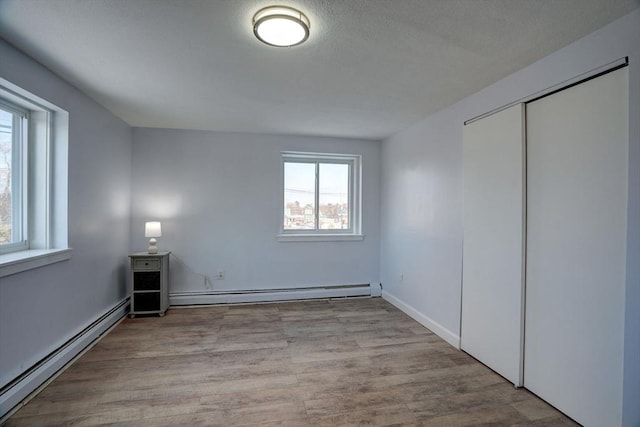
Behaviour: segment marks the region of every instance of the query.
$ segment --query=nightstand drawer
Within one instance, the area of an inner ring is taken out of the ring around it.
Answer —
[[[160,270],[160,260],[156,258],[137,258],[139,259],[134,259],[133,264],[133,270]]]

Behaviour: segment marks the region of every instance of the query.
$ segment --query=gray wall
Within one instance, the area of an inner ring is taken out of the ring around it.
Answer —
[[[199,273],[214,278],[219,267],[225,270],[225,280],[213,280],[213,291],[285,288],[348,284],[379,283],[379,198],[380,142],[376,141],[326,138],[222,133],[199,131],[135,128],[133,132],[133,162],[132,245],[135,250],[145,250],[147,243],[143,232],[145,220],[161,220],[163,236],[157,240],[160,249],[171,250],[184,264],[172,259],[170,292],[209,291]],[[319,242],[279,242],[276,237],[279,233],[281,209],[281,154],[282,150],[362,154],[363,241]]]
[[[640,348],[640,163],[640,18],[640,8],[630,14],[547,57],[420,122],[383,142],[382,156],[381,277],[385,296],[433,327],[435,331],[454,344],[459,339],[462,250],[462,128],[465,120],[530,95],[624,56],[629,56],[629,160],[627,259],[624,365],[624,425],[635,425],[640,419]]]
[[[6,277],[0,278],[0,385],[4,384],[56,348],[126,296],[126,257],[129,251],[131,148],[131,128],[80,92],[0,39],[0,77],[7,80],[69,112],[69,192],[68,200],[69,244],[73,251],[70,260]]]

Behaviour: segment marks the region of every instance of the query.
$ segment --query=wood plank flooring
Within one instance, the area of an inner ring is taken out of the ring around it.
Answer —
[[[7,426],[71,425],[86,426],[109,424],[140,426],[316,426],[386,425],[427,426],[509,425],[526,426],[572,426],[576,424],[525,390],[517,390],[502,378],[464,353],[457,350],[380,298],[370,298],[254,305],[170,309],[165,317],[126,319],[31,401],[8,420]]]

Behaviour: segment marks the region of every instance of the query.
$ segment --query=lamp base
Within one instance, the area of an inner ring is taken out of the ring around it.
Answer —
[[[157,254],[158,252],[158,248],[156,245],[157,242],[155,238],[150,238],[149,242],[148,251],[149,254]]]

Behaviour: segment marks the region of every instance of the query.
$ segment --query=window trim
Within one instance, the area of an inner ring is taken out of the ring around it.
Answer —
[[[361,228],[362,156],[354,154],[342,154],[307,152],[281,151],[280,182],[280,231],[277,237],[280,242],[308,241],[351,241],[364,239]],[[315,163],[317,172],[320,164],[349,164],[349,222],[350,228],[345,230],[326,230],[318,228],[319,214],[319,182],[316,178],[315,204],[317,211],[315,216],[316,230],[302,230],[298,229],[288,230],[284,228],[285,193],[284,188],[284,171],[286,163]]]
[[[69,248],[64,249],[34,249],[7,253],[0,256],[0,278],[47,265],[71,259],[72,250]]]
[[[25,134],[21,174],[26,196],[22,203],[27,206],[22,212],[24,246],[16,250],[0,252],[0,278],[9,275],[69,259],[72,253],[68,245],[68,151],[69,117],[68,112],[0,77],[0,96],[3,105],[26,114],[28,121],[23,130]]]

